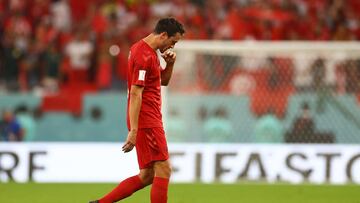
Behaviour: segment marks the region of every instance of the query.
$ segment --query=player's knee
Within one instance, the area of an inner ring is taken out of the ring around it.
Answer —
[[[139,175],[140,179],[141,179],[143,184],[147,186],[148,185],[152,184],[154,177],[154,172],[152,171],[153,172],[141,173]]]
[[[157,166],[156,175],[157,176],[165,178],[170,178],[172,170],[171,166],[169,165],[171,164],[163,164],[158,167]]]
[[[165,175],[168,177],[166,178],[170,178],[172,171],[172,167],[169,165],[168,165],[164,168],[165,171]]]
[[[152,184],[154,177],[153,173],[152,175],[147,175],[149,176],[144,177],[143,182],[143,184],[147,186],[148,185]]]

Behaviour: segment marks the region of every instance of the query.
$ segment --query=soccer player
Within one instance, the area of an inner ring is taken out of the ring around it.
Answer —
[[[153,32],[133,45],[130,50],[128,65],[128,113],[127,121],[129,132],[125,143],[122,148],[125,153],[129,152],[136,146],[137,157],[140,170],[140,173],[121,182],[116,188],[99,200],[91,202],[94,203],[111,203],[116,202],[125,198],[148,185],[152,184],[151,193],[151,203],[166,203],[167,199],[168,185],[171,172],[167,144],[162,122],[161,105],[161,85],[165,86],[169,84],[177,54],[171,50],[182,37],[185,32],[182,24],[173,18],[164,18],[159,20]],[[161,70],[159,59],[156,50],[159,50],[167,65],[165,69]]]

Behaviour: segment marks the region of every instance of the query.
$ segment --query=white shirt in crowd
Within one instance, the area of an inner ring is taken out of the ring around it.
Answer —
[[[93,51],[94,47],[90,41],[72,41],[66,46],[66,50],[65,51],[68,56],[70,59],[70,65],[71,65],[73,69],[85,69],[89,68],[90,62],[90,55]]]
[[[51,8],[52,14],[52,21],[54,25],[54,27],[61,31],[69,31],[71,27],[71,16],[70,7],[67,1],[66,0],[62,0],[52,4]]]

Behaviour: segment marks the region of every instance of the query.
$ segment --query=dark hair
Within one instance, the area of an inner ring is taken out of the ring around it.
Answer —
[[[185,33],[185,31],[182,24],[175,19],[173,18],[163,18],[158,21],[156,26],[154,30],[154,33],[159,34],[165,32],[166,32],[169,37],[176,35],[176,33],[180,33],[181,35]]]
[[[303,102],[301,107],[303,111],[304,110],[309,110],[310,108],[309,104],[307,102]]]
[[[23,113],[27,113],[28,111],[28,107],[24,104],[20,104],[22,105],[17,106],[14,112],[15,112],[15,114]]]
[[[96,106],[92,108],[91,111],[91,115],[92,119],[97,121],[101,119],[102,115],[102,109],[101,111],[100,107]]]

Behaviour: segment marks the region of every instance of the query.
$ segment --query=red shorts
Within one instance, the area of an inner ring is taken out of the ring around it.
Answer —
[[[141,169],[152,167],[152,165],[154,161],[164,161],[168,159],[169,157],[167,144],[164,130],[161,126],[156,128],[149,128],[139,129],[138,132],[136,140],[136,147],[137,157],[140,170]]]

